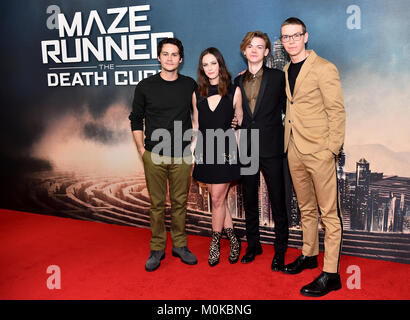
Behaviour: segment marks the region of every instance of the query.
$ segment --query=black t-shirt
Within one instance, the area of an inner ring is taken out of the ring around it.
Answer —
[[[302,66],[306,59],[303,60],[297,63],[293,63],[291,62],[289,67],[288,70],[288,78],[290,90],[291,94],[293,95],[294,88],[296,80]]]
[[[179,74],[177,79],[173,81],[165,81],[158,73],[139,82],[135,89],[132,111],[129,117],[131,124],[131,130],[143,130],[145,119],[145,149],[162,155],[180,157],[185,149],[190,143],[190,137],[184,137],[184,133],[188,130],[192,128],[191,116],[192,102],[192,94],[196,88],[196,83],[192,78]],[[165,147],[160,150],[157,149],[163,146]]]

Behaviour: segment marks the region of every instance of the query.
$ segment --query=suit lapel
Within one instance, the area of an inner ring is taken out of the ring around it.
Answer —
[[[245,91],[243,85],[243,80],[246,73],[244,73],[244,74],[240,76],[239,81],[239,86],[241,90],[242,94],[242,105],[247,112],[250,118],[254,117],[253,116],[248,103]]]
[[[306,60],[303,64],[299,73],[296,79],[295,85],[293,93],[293,97],[295,96],[298,90],[306,77],[309,73],[313,65],[314,60],[317,56],[313,50],[308,50],[309,54],[309,55]]]

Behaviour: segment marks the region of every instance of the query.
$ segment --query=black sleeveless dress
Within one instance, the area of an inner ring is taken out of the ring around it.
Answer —
[[[238,149],[235,132],[231,127],[231,123],[234,116],[233,99],[236,87],[231,84],[226,95],[222,97],[214,111],[210,109],[207,99],[199,95],[198,90],[196,92],[199,127],[197,142],[195,150],[195,164],[193,172],[193,177],[198,181],[205,183],[225,183],[234,181],[240,178],[240,166],[238,156]],[[217,95],[219,90],[216,85],[210,87],[208,96]]]

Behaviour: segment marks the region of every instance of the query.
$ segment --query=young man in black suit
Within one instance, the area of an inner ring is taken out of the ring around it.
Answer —
[[[288,242],[288,219],[285,205],[283,163],[283,141],[284,131],[282,121],[282,113],[285,109],[286,98],[285,93],[285,77],[282,71],[265,67],[264,60],[268,54],[271,47],[271,43],[267,35],[259,31],[253,31],[247,33],[240,46],[241,51],[248,62],[248,68],[246,72],[235,79],[235,83],[240,87],[242,93],[243,109],[243,116],[242,129],[247,129],[247,146],[240,152],[245,152],[251,156],[257,156],[259,160],[259,168],[255,174],[243,174],[242,179],[242,186],[244,201],[246,228],[246,233],[248,245],[246,253],[241,260],[242,264],[252,262],[256,255],[262,254],[262,248],[260,243],[259,220],[259,198],[258,194],[260,171],[262,171],[267,185],[274,223],[275,239],[274,243],[275,253],[271,267],[275,271],[283,270],[284,258]],[[252,129],[259,129],[259,136],[258,155],[250,154],[252,141],[250,133]]]

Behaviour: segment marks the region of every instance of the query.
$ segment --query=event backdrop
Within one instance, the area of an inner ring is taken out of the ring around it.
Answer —
[[[282,68],[285,59],[278,40],[281,22],[291,16],[297,16],[306,23],[309,34],[308,47],[338,66],[341,78],[347,117],[345,146],[339,158],[338,175],[344,227],[343,253],[373,258],[410,263],[410,151],[409,100],[410,84],[408,63],[410,49],[408,36],[410,3],[406,0],[386,1],[342,0],[338,1],[220,0],[120,0],[36,0],[1,1],[1,48],[2,75],[0,207],[39,213],[148,228],[149,197],[146,189],[142,165],[133,141],[128,118],[135,85],[142,79],[158,72],[160,67],[156,58],[156,43],[164,37],[175,36],[181,39],[185,48],[185,58],[180,72],[195,78],[199,54],[205,47],[214,46],[221,50],[233,76],[247,67],[238,47],[247,30],[261,30],[269,35],[274,46],[270,60],[278,68]],[[205,187],[192,181],[189,198],[187,229],[190,233],[208,235],[211,227],[209,195]],[[265,185],[261,178],[260,195],[261,232],[264,243],[271,243],[274,235]],[[300,218],[295,195],[290,192],[288,210],[290,221],[290,246],[301,246]],[[244,239],[244,216],[240,185],[235,185],[229,195],[229,205],[239,232]]]

